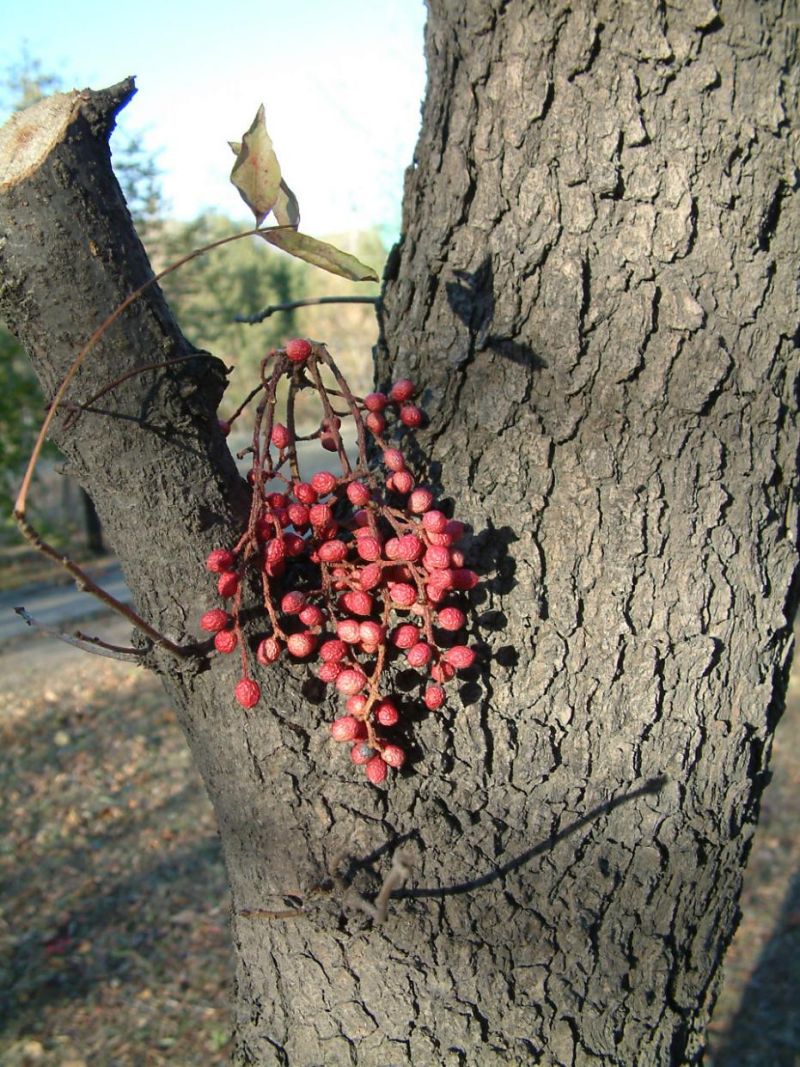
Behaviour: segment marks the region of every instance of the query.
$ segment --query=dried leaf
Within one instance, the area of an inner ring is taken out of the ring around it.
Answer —
[[[378,277],[374,270],[360,262],[357,258],[338,249],[334,246],[293,230],[285,229],[272,230],[268,229],[260,232],[261,236],[270,243],[297,257],[332,273],[354,281],[379,281]]]
[[[266,128],[264,108],[262,103],[248,131],[244,134],[231,175],[231,180],[246,203],[254,213],[257,225],[261,224],[275,204],[280,192],[281,182],[280,167]]]

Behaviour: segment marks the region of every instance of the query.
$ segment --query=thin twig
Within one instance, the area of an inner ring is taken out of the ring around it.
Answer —
[[[89,653],[119,660],[142,662],[142,651],[137,649],[118,646],[107,643],[96,637],[87,636],[78,631],[73,636],[52,629],[44,625],[31,616],[24,607],[15,607],[15,611],[27,625],[46,635],[50,636]]]
[[[303,307],[327,304],[372,304],[377,306],[380,302],[380,296],[329,296],[327,297],[309,298],[268,306],[262,311],[251,316],[244,316],[238,315],[234,317],[234,322],[252,325],[258,324],[275,313],[282,311],[287,312]]]

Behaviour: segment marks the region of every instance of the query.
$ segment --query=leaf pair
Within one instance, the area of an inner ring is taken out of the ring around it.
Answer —
[[[231,180],[248,206],[253,211],[260,236],[271,244],[299,258],[330,272],[354,281],[379,281],[375,271],[362,263],[355,257],[338,249],[334,246],[298,232],[300,215],[298,201],[284,180],[265,122],[265,113],[263,103],[241,142],[228,142],[237,158],[231,173]],[[276,220],[277,228],[259,229],[270,211]]]

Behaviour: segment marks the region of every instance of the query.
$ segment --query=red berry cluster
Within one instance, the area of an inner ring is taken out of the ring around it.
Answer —
[[[318,658],[317,676],[340,693],[345,712],[330,725],[332,739],[350,744],[351,758],[375,785],[385,780],[388,767],[402,767],[406,751],[383,734],[401,720],[397,702],[385,692],[387,669],[393,664],[414,668],[424,676],[422,698],[427,709],[438,710],[446,703],[444,684],[475,661],[475,651],[457,638],[467,622],[457,593],[474,588],[478,580],[456,546],[466,527],[437,508],[431,490],[416,486],[401,450],[388,444],[384,434],[391,416],[410,429],[421,426],[425,415],[412,401],[416,387],[406,378],[394,383],[389,392],[355,397],[324,345],[295,338],[263,360],[259,393],[252,444],[245,452],[251,455],[252,504],[247,529],[233,549],[214,549],[205,564],[217,576],[217,593],[231,602],[229,611],[218,608],[207,611],[199,621],[221,654],[241,650],[242,673],[234,698],[245,708],[253,708],[261,698],[240,624],[240,607],[245,574],[257,574],[271,631],[258,641],[255,658],[263,667],[273,663],[285,652],[294,659]],[[319,471],[306,482],[300,476],[296,448],[299,440],[318,439],[324,449],[338,454],[341,472]],[[314,389],[323,408],[317,431],[303,438],[294,429],[294,400],[301,389]],[[341,439],[342,418],[354,419],[359,461],[353,467]],[[385,477],[367,467],[368,433],[381,451]],[[285,424],[275,420],[278,384],[289,377]],[[336,385],[326,384],[321,372],[325,369]],[[267,490],[277,481],[281,491]]]

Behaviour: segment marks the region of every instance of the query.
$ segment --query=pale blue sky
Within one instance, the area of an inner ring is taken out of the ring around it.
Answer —
[[[303,231],[320,234],[373,225],[397,226],[404,169],[411,161],[419,126],[419,110],[424,87],[423,34],[425,11],[421,0],[298,0],[284,5],[271,0],[141,0],[125,5],[96,0],[58,3],[54,0],[19,0],[3,4],[0,13],[0,74],[19,61],[25,48],[48,70],[61,75],[69,87],[101,87],[135,74],[139,91],[120,117],[120,127],[142,131],[164,172],[163,188],[176,217],[188,218],[208,207],[247,221],[247,211],[228,178],[233,159],[226,141],[239,139],[263,101],[267,122],[285,177],[299,197]]]

